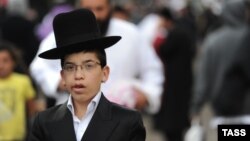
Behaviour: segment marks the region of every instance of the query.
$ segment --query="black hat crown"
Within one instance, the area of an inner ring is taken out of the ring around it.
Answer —
[[[120,40],[122,38],[119,36],[115,36],[101,37],[100,31],[96,21],[96,19],[94,15],[90,10],[84,9],[80,9],[69,12],[60,14],[59,14],[54,18],[53,25],[55,37],[57,48],[54,48],[43,53],[38,56],[47,59],[59,59],[66,54],[67,54],[73,51],[77,51],[84,50],[84,48],[89,47],[93,47],[97,48],[104,49],[111,46]]]
[[[58,47],[62,46],[66,46],[71,44],[73,43],[85,41],[93,39],[100,37],[100,32],[97,25],[95,17],[91,11],[85,10],[81,9],[81,10],[70,12],[72,13],[64,13],[57,16],[55,18],[53,23],[54,31],[56,39],[56,42]],[[83,18],[80,17],[85,17]]]

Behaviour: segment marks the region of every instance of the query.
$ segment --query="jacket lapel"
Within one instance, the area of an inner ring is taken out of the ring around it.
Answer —
[[[112,132],[118,124],[118,121],[116,121],[113,119],[112,118],[111,107],[111,103],[102,95],[100,101],[95,113],[94,114],[92,119],[89,124],[81,141],[106,141],[109,136],[110,136]]]
[[[76,138],[73,123],[73,119],[71,114],[67,107],[67,103],[64,103],[59,109],[56,114],[58,116],[54,117],[57,119],[56,120],[53,124],[51,122],[51,128],[52,136],[53,140],[58,141],[76,141]],[[60,129],[61,130],[56,130],[56,129]]]

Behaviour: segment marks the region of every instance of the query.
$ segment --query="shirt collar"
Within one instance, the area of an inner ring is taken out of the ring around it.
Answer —
[[[101,92],[100,90],[97,94],[91,101],[88,105],[87,108],[86,115],[90,113],[90,112],[94,112],[96,110],[97,106],[99,103],[101,96]],[[75,116],[75,112],[72,99],[72,98],[71,94],[68,99],[67,106],[67,107],[70,111],[72,114],[73,115]]]

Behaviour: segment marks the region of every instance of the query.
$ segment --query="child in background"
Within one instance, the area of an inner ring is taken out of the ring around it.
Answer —
[[[24,140],[26,135],[27,130],[26,121],[26,103],[28,107],[28,114],[31,115],[33,107],[34,107],[33,102],[33,98],[35,97],[35,93],[31,83],[30,79],[27,75],[14,72],[16,66],[19,58],[17,56],[15,48],[11,45],[7,43],[0,42],[0,141]]]

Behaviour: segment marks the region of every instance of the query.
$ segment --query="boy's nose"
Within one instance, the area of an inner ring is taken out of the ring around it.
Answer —
[[[83,79],[84,79],[85,75],[82,69],[80,68],[78,69],[76,69],[75,74],[75,78],[76,80]]]

